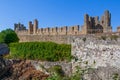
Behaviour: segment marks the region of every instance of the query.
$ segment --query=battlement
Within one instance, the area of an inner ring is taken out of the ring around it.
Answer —
[[[25,30],[17,31],[15,32],[19,35],[28,35],[28,30],[27,29]]]
[[[16,29],[15,30],[18,35],[78,35],[82,34],[82,27],[79,25],[72,26],[68,27],[70,26],[57,27],[49,28],[50,27],[46,28],[41,28],[37,29],[39,28],[35,29],[34,30],[35,25],[34,27],[32,26],[36,24],[32,24],[31,20],[29,23],[29,29],[24,29],[20,30]]]
[[[74,26],[70,26],[72,27],[65,26],[61,27],[47,28],[42,28],[38,29],[36,35],[79,35],[79,31],[80,32],[83,30],[79,30],[82,28],[78,25]]]

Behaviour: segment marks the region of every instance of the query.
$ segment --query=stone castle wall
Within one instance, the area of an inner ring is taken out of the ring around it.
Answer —
[[[108,10],[106,11],[105,11],[103,16],[102,16],[100,20],[99,21],[99,17],[98,16],[94,17],[90,17],[87,13],[84,17],[84,25],[82,26],[78,25],[72,26],[67,27],[69,26],[58,27],[50,28],[38,28],[38,22],[36,18],[34,21],[34,23],[31,22],[31,20],[28,24],[28,29],[26,29],[26,27],[22,24],[19,23],[14,25],[15,27],[14,26],[15,31],[19,37],[20,38],[20,42],[33,41],[42,41],[48,39],[49,41],[53,41],[54,43],[55,40],[59,40],[57,42],[60,43],[61,43],[61,39],[62,40],[65,38],[60,36],[73,36],[90,34],[103,33],[107,33],[112,32],[111,21],[111,14]],[[67,41],[63,41],[64,43]],[[51,36],[53,37],[48,37]]]
[[[60,35],[62,36],[58,35],[60,36],[55,35],[57,36],[53,35],[40,35],[42,36],[38,35],[19,35],[20,41],[21,42],[30,42],[43,41],[48,41],[62,44],[63,43],[70,44],[70,40],[69,37],[71,36]]]
[[[82,34],[81,30],[82,31],[80,26],[78,25],[70,27],[65,26],[63,27],[47,28],[42,28],[37,30],[36,34],[39,35],[77,35]]]
[[[82,27],[78,25],[75,26],[70,26],[69,28],[68,26],[64,26],[64,27],[54,27],[54,28],[41,28],[36,30],[36,32],[33,31],[33,30],[29,30],[29,29],[27,30],[27,29],[26,30],[20,30],[20,31],[18,31],[16,30],[16,32],[18,35],[81,35],[81,34],[84,34],[84,32],[82,32]],[[31,32],[30,32],[31,31]],[[32,31],[33,31],[33,32]]]

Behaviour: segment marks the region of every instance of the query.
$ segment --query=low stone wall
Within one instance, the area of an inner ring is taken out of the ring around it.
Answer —
[[[97,38],[90,36],[92,37],[88,36],[90,37],[73,38],[72,47],[72,55],[76,58],[72,60],[72,69],[74,73],[76,70],[76,66],[78,66],[84,69],[85,68],[94,68],[94,70],[92,70],[92,73],[88,75],[85,75],[87,80],[113,80],[112,78],[114,74],[118,74],[119,77],[120,75],[120,39],[116,40],[118,41],[107,39],[108,40],[104,40]],[[96,78],[94,77],[97,76]]]

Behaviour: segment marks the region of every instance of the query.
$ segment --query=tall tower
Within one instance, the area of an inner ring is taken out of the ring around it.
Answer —
[[[36,18],[34,21],[33,30],[33,34],[37,34],[38,24],[38,20]]]
[[[29,28],[28,31],[29,34],[33,34],[33,25],[31,21],[28,23]]]
[[[89,15],[87,14],[85,14],[84,19],[84,32],[82,33],[87,34],[88,33],[89,25]]]
[[[105,23],[105,27],[110,26],[111,26],[111,15],[107,9],[104,14],[106,16],[104,17]]]
[[[111,32],[112,31],[111,22],[111,14],[107,9],[104,14],[104,24],[103,29],[104,27],[104,32]]]

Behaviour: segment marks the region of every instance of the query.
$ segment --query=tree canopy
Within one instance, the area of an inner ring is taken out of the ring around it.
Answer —
[[[8,44],[14,42],[18,42],[19,40],[19,39],[16,33],[11,29],[7,29],[0,32],[0,43],[4,43]]]

